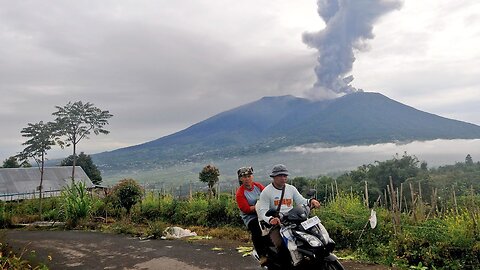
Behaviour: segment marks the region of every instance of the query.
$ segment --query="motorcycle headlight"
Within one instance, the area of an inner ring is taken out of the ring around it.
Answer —
[[[323,244],[321,241],[321,240],[314,236],[303,232],[297,231],[296,234],[301,238],[307,242],[310,246],[315,247],[319,247],[323,245]]]

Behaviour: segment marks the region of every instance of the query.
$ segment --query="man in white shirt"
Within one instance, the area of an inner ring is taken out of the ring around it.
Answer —
[[[274,166],[270,175],[273,179],[272,183],[266,186],[260,195],[258,202],[257,200],[256,209],[259,220],[262,220],[272,225],[279,225],[281,222],[279,218],[265,215],[268,210],[277,210],[280,206],[279,213],[286,213],[294,207],[294,205],[303,205],[307,204],[315,208],[320,207],[320,203],[315,199],[308,200],[301,195],[295,187],[287,183],[289,174],[286,166],[282,164],[279,164]],[[281,244],[281,239],[278,239],[280,236],[278,232],[271,232],[271,238],[277,248],[279,248]],[[282,191],[284,191],[283,198],[282,197]]]

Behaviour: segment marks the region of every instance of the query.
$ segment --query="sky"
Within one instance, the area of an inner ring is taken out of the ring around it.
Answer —
[[[77,101],[90,102],[113,115],[107,127],[111,134],[95,136],[80,142],[77,150],[90,154],[138,144],[159,138],[181,130],[216,114],[267,96],[290,95],[313,98],[319,97],[323,87],[317,67],[322,56],[329,56],[324,47],[314,45],[316,41],[328,42],[348,35],[334,36],[340,30],[334,25],[335,17],[324,8],[319,10],[316,0],[251,0],[235,1],[231,0],[83,1],[18,1],[0,0],[0,162],[21,151],[26,140],[19,132],[30,123],[53,120],[54,107]],[[480,125],[480,2],[476,0],[339,0],[354,7],[350,11],[339,15],[347,19],[365,17],[367,24],[365,29],[356,29],[355,25],[336,26],[348,33],[358,31],[366,36],[351,43],[353,54],[341,78],[348,78],[348,90],[378,92],[400,102],[431,113]],[[62,150],[54,149],[49,152],[49,158],[62,158],[71,153],[71,149]],[[327,21],[333,22],[330,31],[326,31]],[[384,9],[369,8],[374,4]],[[333,36],[318,32],[331,32]]]

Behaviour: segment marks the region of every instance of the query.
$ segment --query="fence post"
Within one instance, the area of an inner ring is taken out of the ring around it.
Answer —
[[[394,226],[394,231],[396,236],[397,234],[400,229],[399,227],[400,223],[400,217],[398,211],[398,205],[397,198],[391,175],[389,178],[390,182],[390,191],[392,207],[392,215]],[[397,227],[399,228],[397,232]]]
[[[368,183],[369,182],[365,181],[365,205],[368,209],[369,207],[369,203],[368,188]]]
[[[455,211],[458,216],[458,210],[456,197],[455,188],[456,187],[452,186],[453,197],[455,210]]]

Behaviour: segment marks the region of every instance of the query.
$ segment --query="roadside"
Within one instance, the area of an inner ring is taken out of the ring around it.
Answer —
[[[220,269],[259,269],[255,261],[250,256],[244,257],[234,249],[241,243],[230,240],[213,239],[190,242],[183,240],[142,240],[138,238],[121,235],[96,232],[80,231],[38,231],[16,230],[3,230],[5,241],[11,246],[20,250],[26,247],[29,251],[29,255],[34,261],[43,262],[52,270],[59,269],[173,269],[177,270]],[[386,270],[391,268],[382,266],[343,261],[345,268],[349,270]]]

